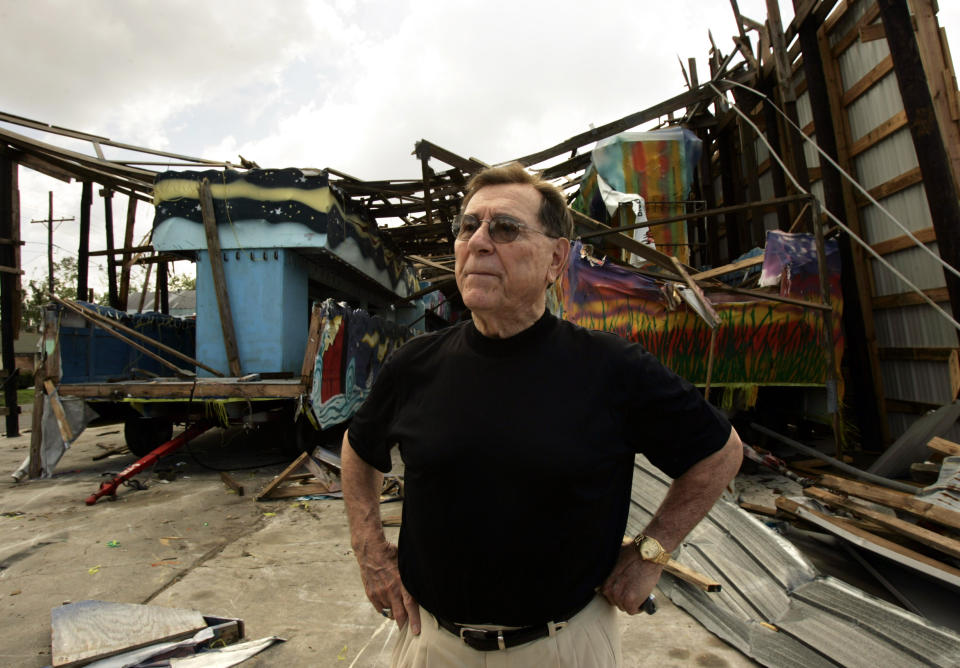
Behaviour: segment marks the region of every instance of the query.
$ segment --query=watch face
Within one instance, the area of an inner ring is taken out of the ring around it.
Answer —
[[[652,560],[659,556],[663,549],[654,541],[650,539],[644,539],[640,545],[640,553],[642,558],[646,560]]]

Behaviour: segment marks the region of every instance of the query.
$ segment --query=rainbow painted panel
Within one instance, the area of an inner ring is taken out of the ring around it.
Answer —
[[[694,171],[702,153],[702,141],[686,128],[646,132],[627,132],[600,143],[592,152],[592,162],[585,175],[580,192],[573,205],[578,210],[598,220],[606,221],[607,217],[596,182],[596,174],[600,175],[615,191],[642,195],[647,205],[647,218],[652,221],[685,213],[683,204],[658,204],[662,202],[681,202],[688,199],[693,186]],[[689,258],[689,252],[686,221],[653,226],[650,231],[658,249],[687,263]]]
[[[679,375],[696,384],[705,382],[711,332],[703,320],[683,303],[671,310],[660,283],[609,263],[595,264],[582,257],[579,241],[574,246],[567,270],[555,286],[551,302],[557,314],[584,327],[613,332],[629,340],[638,342]],[[828,377],[828,363],[822,342],[823,320],[820,311],[781,302],[713,292],[708,296],[721,321],[717,331],[711,381],[712,385],[824,385]],[[838,375],[842,350],[840,277],[838,272],[831,275],[834,315],[835,354]]]

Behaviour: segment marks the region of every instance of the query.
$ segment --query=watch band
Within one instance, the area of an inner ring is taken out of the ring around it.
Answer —
[[[634,546],[641,558],[659,564],[664,565],[670,561],[671,557],[671,553],[667,552],[656,538],[639,533],[633,540]],[[659,549],[659,553],[655,556],[649,558],[644,556],[641,548],[643,541],[650,541],[656,544]]]

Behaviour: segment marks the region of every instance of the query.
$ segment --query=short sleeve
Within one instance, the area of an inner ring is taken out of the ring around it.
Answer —
[[[731,425],[724,415],[706,401],[697,388],[664,366],[652,355],[638,345],[631,345],[628,350],[629,363],[623,366],[628,375],[624,380],[629,398],[628,411],[627,437],[637,451],[643,453],[653,464],[673,478],[678,477],[695,464],[722,448],[730,437]]]
[[[353,418],[348,431],[348,437],[350,445],[360,458],[383,473],[389,472],[392,466],[390,452],[392,445],[389,438],[390,428],[394,418],[398,393],[398,373],[393,359],[388,359],[375,380],[369,394]]]

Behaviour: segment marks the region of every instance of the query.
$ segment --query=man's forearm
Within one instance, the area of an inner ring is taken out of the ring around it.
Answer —
[[[738,470],[742,459],[742,444],[735,430],[731,428],[730,436],[723,448],[697,463],[673,482],[660,506],[643,532],[657,539],[667,551],[673,551],[683,539],[709,511]]]
[[[383,477],[381,473],[358,456],[349,444],[348,433],[344,433],[341,454],[341,478],[343,495],[350,527],[352,546],[358,556],[365,555],[372,548],[378,549],[386,547],[387,543],[382,527],[379,503]]]

